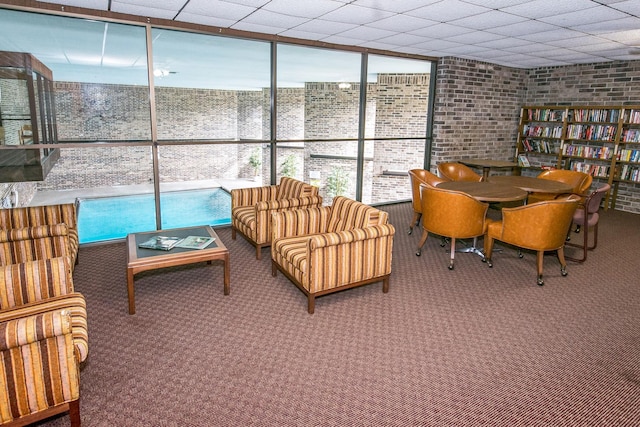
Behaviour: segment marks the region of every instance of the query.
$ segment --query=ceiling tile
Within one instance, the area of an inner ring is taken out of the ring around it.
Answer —
[[[384,29],[399,32],[397,31],[407,32],[430,26],[438,24],[438,22],[436,21],[404,15],[397,14],[390,17],[374,21],[366,25],[371,27]]]
[[[272,0],[264,6],[262,9],[275,13],[307,18],[316,18],[343,6],[345,4],[331,0],[317,0],[304,2],[297,0]]]
[[[322,34],[329,35],[340,33],[359,26],[356,24],[349,24],[345,23],[328,21],[317,19],[315,20],[311,20],[301,24],[293,28],[295,30],[304,31],[308,31],[314,33],[318,33]]]
[[[114,2],[111,7],[111,11],[115,12],[135,15],[154,18],[165,19],[173,19],[176,14],[177,14],[177,10],[172,10],[155,8],[151,7],[134,5]]]
[[[550,31],[557,30],[558,27],[538,21],[528,21],[520,23],[503,26],[499,24],[494,27],[488,29],[485,31],[506,36],[516,37],[529,34],[533,34]]]
[[[237,5],[248,6],[254,8],[258,8],[263,6],[271,1],[272,0],[224,0],[223,3],[228,3]]]
[[[232,4],[217,0],[190,0],[181,12],[196,15],[202,15],[237,21],[249,15],[256,10],[255,8],[242,5]]]
[[[301,39],[312,40],[319,40],[327,36],[326,34],[309,32],[307,31],[300,31],[296,29],[290,29],[277,33],[281,36]]]
[[[506,7],[511,5],[525,3],[530,3],[531,0],[462,0],[463,2],[476,5],[482,6],[493,9],[498,9]]]
[[[390,31],[364,26],[358,26],[354,28],[343,32],[336,34],[341,37],[352,37],[356,39],[371,41],[391,36],[396,33]]]
[[[524,17],[530,19],[537,19],[582,10],[586,10],[597,6],[598,4],[590,0],[532,0],[522,4],[504,7],[501,11],[508,13]]]
[[[387,37],[376,40],[382,43],[394,44],[398,46],[409,46],[429,41],[430,39],[428,38],[405,33],[401,33]]]
[[[351,4],[376,9],[378,9],[391,12],[402,13],[441,1],[442,0],[404,0],[400,1],[396,0],[356,0],[351,2]]]
[[[278,34],[289,29],[284,27],[279,27],[264,25],[249,23],[245,21],[239,21],[230,28],[239,30],[259,33],[270,34]]]
[[[213,17],[199,14],[196,14],[181,12],[175,20],[178,21],[216,27],[223,27],[221,28],[230,27],[238,21],[235,19],[229,19]]]
[[[445,38],[452,37],[472,32],[474,31],[472,29],[462,28],[452,25],[444,23],[440,23],[435,25],[411,31],[409,33],[421,36],[437,38]]]
[[[468,33],[446,38],[448,40],[453,41],[458,43],[469,44],[479,44],[485,42],[498,40],[503,39],[506,43],[510,43],[512,39],[507,39],[500,35],[490,33],[483,31],[474,31]]]
[[[578,9],[571,12],[542,18],[540,18],[540,21],[559,26],[566,27],[571,27],[590,23],[625,18],[627,15],[621,12],[605,6],[598,6],[586,9]]]
[[[640,3],[636,0],[628,0],[624,1],[619,1],[611,5],[614,9],[637,16],[640,16]],[[605,3],[607,2],[602,2]]]
[[[560,40],[573,38],[582,36],[583,34],[579,32],[574,31],[567,29],[557,29],[544,32],[537,33],[531,34],[523,34],[517,37],[522,39],[537,42],[541,42],[543,43],[554,40]]]
[[[308,21],[308,18],[304,18],[279,14],[262,9],[258,9],[250,15],[243,19],[243,22],[253,24],[285,28],[290,29]]]
[[[332,21],[364,25],[372,22],[392,16],[393,12],[388,12],[377,9],[362,7],[349,4],[322,16],[322,19]]]
[[[448,22],[453,25],[459,25],[463,27],[479,30],[489,29],[494,27],[498,21],[501,25],[518,24],[523,22],[527,19],[514,15],[494,10],[491,11]]]
[[[442,22],[446,22],[467,17],[469,16],[476,15],[489,11],[490,9],[456,0],[449,0],[447,1],[443,1],[413,10],[406,13],[408,15]]]
[[[61,4],[70,6],[81,7],[100,10],[107,10],[109,2],[109,0],[67,0],[63,1],[51,0],[38,0],[36,2]]]
[[[572,26],[571,29],[595,35],[609,33],[613,33],[626,30],[635,30],[640,29],[640,18],[636,17],[624,17],[626,18],[591,23]]]
[[[323,42],[336,44],[347,45],[352,45],[357,46],[363,43],[367,42],[367,40],[354,39],[347,37],[342,37],[338,35],[332,35],[334,36],[329,36],[320,40]]]

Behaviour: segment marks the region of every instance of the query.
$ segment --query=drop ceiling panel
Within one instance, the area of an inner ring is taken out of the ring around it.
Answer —
[[[272,0],[265,5],[262,9],[275,13],[300,17],[309,18],[317,18],[325,14],[344,6],[344,4],[336,1],[328,0],[301,1],[299,0]]]
[[[322,19],[331,21],[363,25],[382,19],[393,16],[393,13],[377,9],[357,6],[349,4],[326,14],[322,16]]]
[[[477,15],[490,11],[490,9],[484,7],[462,2],[458,0],[449,0],[439,2],[407,12],[407,15],[444,22],[465,18],[470,16]]]
[[[248,16],[255,11],[255,8],[247,6],[229,3],[216,0],[191,0],[186,5],[177,19],[183,19],[182,14],[200,15],[228,20],[238,21]]]

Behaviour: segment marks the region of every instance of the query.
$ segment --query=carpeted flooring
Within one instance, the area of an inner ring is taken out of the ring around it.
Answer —
[[[420,258],[414,255],[421,232],[405,233],[412,212],[409,204],[385,206],[396,229],[390,292],[383,295],[381,282],[316,299],[315,315],[307,314],[305,296],[281,274],[273,279],[268,251],[257,262],[254,248],[241,238],[231,240],[229,227],[217,231],[231,252],[231,295],[223,296],[221,264],[189,266],[139,274],[136,281],[136,315],[127,314],[125,243],[82,247],[74,276],[76,289],[84,294],[88,303],[90,356],[81,373],[82,392],[81,411],[83,426],[580,426],[640,426],[640,216],[611,210],[602,214],[599,245],[584,264],[568,263],[569,276],[562,278],[555,255],[545,256],[545,287],[536,286],[535,255],[528,253],[521,260],[511,247],[494,255],[491,269],[473,254],[457,254],[455,271],[448,271],[448,251],[439,246],[439,239],[430,236]],[[40,424],[47,426],[68,426],[68,417],[62,416]]]

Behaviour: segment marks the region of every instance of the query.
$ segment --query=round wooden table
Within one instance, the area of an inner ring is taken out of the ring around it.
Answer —
[[[488,183],[507,185],[521,189],[529,193],[542,193],[557,194],[572,193],[573,190],[571,186],[562,182],[532,177],[522,176],[507,175],[505,176],[492,176],[488,178]]]
[[[453,190],[463,192],[482,202],[490,202],[494,203],[501,202],[512,202],[526,199],[528,195],[527,191],[511,185],[489,182],[450,181],[438,184],[437,187],[449,190]]]

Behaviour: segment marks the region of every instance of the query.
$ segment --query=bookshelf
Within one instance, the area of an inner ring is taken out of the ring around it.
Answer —
[[[531,169],[549,169],[553,168],[575,170],[591,174],[595,179],[609,183],[613,189],[613,194],[607,194],[605,201],[605,209],[610,205],[614,208],[619,183],[640,183],[640,106],[523,106],[521,110],[516,151],[516,160],[526,157]]]

